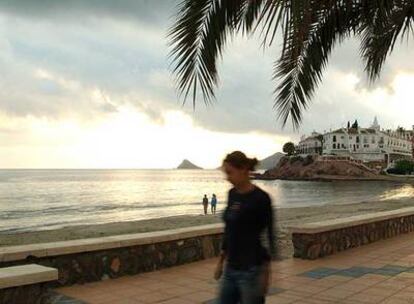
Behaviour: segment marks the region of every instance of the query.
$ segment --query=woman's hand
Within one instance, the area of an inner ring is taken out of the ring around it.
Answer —
[[[263,290],[263,295],[266,295],[268,292],[271,280],[271,264],[269,263],[267,263],[263,265],[263,270],[261,276],[261,282]]]
[[[215,280],[219,280],[221,277],[223,273],[223,268],[224,262],[226,258],[226,254],[225,251],[222,250],[219,256],[219,260],[214,273],[214,278]]]
[[[223,271],[223,260],[220,259],[216,266],[216,268],[214,274],[214,278],[215,280],[219,280],[221,278]]]

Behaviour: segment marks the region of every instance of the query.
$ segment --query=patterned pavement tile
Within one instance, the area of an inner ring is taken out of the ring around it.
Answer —
[[[298,304],[347,303],[357,304],[364,303],[408,303],[403,301],[414,300],[414,233],[379,242],[349,251],[314,261],[291,259],[273,262],[272,267],[274,274],[272,281],[272,287],[269,291],[268,303],[294,303]],[[217,282],[211,280],[211,274],[214,270],[216,259],[206,262],[199,262],[166,270],[133,276],[131,280],[114,279],[108,282],[99,282],[68,288],[57,289],[52,302],[46,304],[87,304],[71,297],[87,298],[79,296],[86,290],[96,294],[101,290],[110,292],[111,288],[115,291],[112,294],[118,297],[116,301],[101,302],[107,304],[128,303],[129,289],[141,295],[137,299],[140,304],[151,286],[153,295],[152,301],[161,303],[167,299],[157,296],[161,289],[166,293],[173,291],[169,296],[166,303],[194,303],[215,304]],[[156,278],[161,277],[162,285]],[[135,290],[138,283],[140,290]],[[142,285],[146,280],[150,283]]]
[[[388,276],[394,276],[406,271],[410,270],[410,267],[406,267],[394,265],[385,265],[385,266],[378,269],[374,272],[377,274]]]
[[[367,267],[363,267],[355,266],[357,267],[353,267],[342,270],[337,273],[337,275],[347,276],[355,278],[358,278],[363,276],[367,274],[374,273],[375,269]]]
[[[59,293],[54,291],[50,291],[47,297],[48,297],[47,304],[87,304],[84,302]]]
[[[317,279],[321,279],[338,273],[340,271],[337,269],[323,267],[319,267],[321,268],[317,268],[310,271],[305,272],[299,275],[302,276]]]

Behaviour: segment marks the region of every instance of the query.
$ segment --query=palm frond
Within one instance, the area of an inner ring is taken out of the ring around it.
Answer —
[[[263,8],[264,4],[264,2],[272,2],[268,0],[257,0],[255,1],[248,1],[245,7],[244,19],[242,23],[240,24],[243,24],[243,32],[246,34],[253,32],[254,28],[254,24],[257,22]]]
[[[198,53],[199,43],[200,37],[203,32],[205,23],[212,6],[211,0],[198,0],[196,1],[183,1],[178,7],[177,21],[169,33],[172,45],[174,46],[170,54],[171,57],[174,57],[173,63],[174,67],[173,71],[176,73],[178,81],[177,80],[178,91],[184,95],[184,99],[185,101],[191,89],[195,92],[197,84],[197,68],[196,64]]]
[[[300,125],[303,113],[307,108],[321,80],[330,55],[334,46],[353,33],[361,38],[361,55],[365,63],[369,76],[373,81],[380,73],[383,65],[399,38],[403,39],[413,34],[414,14],[414,0],[182,0],[178,10],[177,20],[169,32],[173,70],[176,76],[178,90],[184,101],[191,92],[194,107],[200,89],[204,100],[207,104],[214,99],[215,91],[219,81],[218,76],[217,63],[229,38],[234,34],[241,31],[246,34],[253,32],[261,26],[262,46],[271,46],[280,32],[282,36],[282,49],[280,58],[276,62],[274,68],[274,78],[279,82],[275,92],[276,98],[275,107],[284,126],[291,117],[295,129]]]
[[[365,63],[365,69],[368,75],[372,82],[379,77],[383,66],[388,56],[394,49],[396,41],[400,37],[408,36],[413,33],[412,26],[414,22],[414,2],[398,1],[396,1],[401,3],[392,3],[378,4],[370,11],[363,14],[367,17],[361,25],[360,29],[361,43],[361,55]]]
[[[330,7],[324,4],[320,5],[318,10],[312,10],[314,4],[308,2],[306,7],[298,7],[292,8],[292,14],[296,14],[296,17],[290,16],[291,23],[285,33],[285,46],[282,53],[282,56],[275,65],[274,79],[280,83],[275,91],[276,96],[275,107],[278,112],[278,118],[282,120],[282,125],[285,126],[290,116],[294,128],[298,128],[302,120],[302,114],[307,107],[314,93],[317,86],[321,80],[330,55],[335,43],[342,41],[350,32],[352,16],[354,12],[348,8],[334,4]]]
[[[267,0],[264,4],[263,8],[258,16],[257,26],[262,25],[261,34],[262,38],[263,36],[262,47],[270,46],[274,40],[274,39],[279,28],[286,29],[289,23],[288,15],[289,17],[289,9],[290,1],[286,0]]]
[[[173,71],[177,78],[177,84],[178,90],[185,103],[189,93],[192,92],[193,108],[195,104],[197,97],[198,89],[201,89],[203,98],[206,103],[210,103],[215,97],[215,89],[218,84],[217,59],[221,56],[228,36],[236,31],[243,17],[247,0],[185,0],[180,4],[179,14],[176,22],[170,31],[169,35],[171,40],[172,50],[170,54],[174,66]]]

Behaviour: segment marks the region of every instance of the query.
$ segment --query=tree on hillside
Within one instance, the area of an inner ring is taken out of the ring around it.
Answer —
[[[356,119],[355,121],[352,125],[353,130],[354,129],[358,129],[359,125],[358,127],[358,122]]]
[[[316,152],[320,155],[322,155],[323,149],[324,140],[324,136],[322,134],[318,134],[320,135],[317,135],[316,139],[317,137],[317,139],[321,144],[321,146],[317,149],[318,151]]]
[[[295,147],[294,143],[290,142],[288,142],[284,144],[283,148],[283,152],[287,154],[289,156],[293,155],[295,152]]]
[[[190,95],[194,107],[200,90],[204,101],[208,103],[214,100],[216,88],[219,82],[217,63],[229,38],[238,33],[248,35],[259,29],[264,47],[271,46],[279,36],[278,31],[282,34],[282,50],[279,58],[276,58],[273,77],[276,83],[276,94],[275,107],[284,126],[290,117],[295,127],[299,127],[304,110],[308,108],[316,89],[321,81],[331,53],[335,46],[352,36],[356,36],[360,41],[360,53],[370,80],[377,80],[388,55],[393,51],[396,41],[404,37],[411,37],[414,20],[414,0],[295,0],[182,0],[177,9],[176,20],[169,33],[173,71],[177,78],[177,89],[181,93],[184,102]]]
[[[324,138],[322,134],[321,134],[320,134],[316,136],[317,140],[321,142],[322,144],[324,140]]]

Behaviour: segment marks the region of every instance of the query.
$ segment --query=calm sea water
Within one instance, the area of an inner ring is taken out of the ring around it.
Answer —
[[[218,210],[224,209],[226,196],[229,186],[221,172],[217,170],[0,170],[0,232],[9,232],[52,229],[70,225],[103,223],[147,219],[186,214],[201,214],[202,210],[201,199],[204,194],[216,193],[219,201]],[[378,199],[384,199],[414,195],[414,187],[381,182],[332,182],[270,181],[257,181],[256,183],[271,194],[275,207],[297,207],[327,204],[343,204]]]

